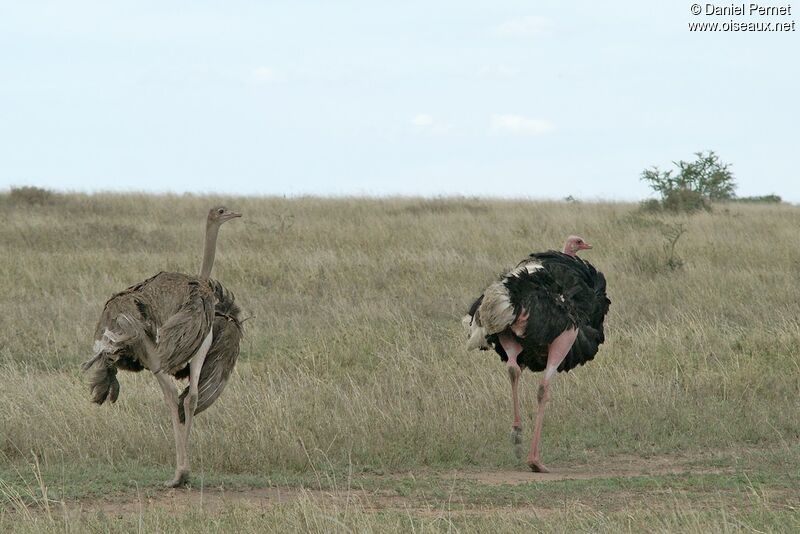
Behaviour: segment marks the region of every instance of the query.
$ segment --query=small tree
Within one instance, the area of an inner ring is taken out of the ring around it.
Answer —
[[[679,161],[673,163],[678,167],[677,172],[673,174],[673,170],[661,171],[656,167],[644,170],[641,175],[641,180],[647,182],[653,190],[660,194],[662,206],[667,209],[679,211],[694,211],[698,209],[708,209],[710,201],[729,200],[735,197],[735,184],[732,173],[729,169],[730,164],[721,163],[718,156],[712,151],[706,153],[696,152],[697,159],[692,162]]]

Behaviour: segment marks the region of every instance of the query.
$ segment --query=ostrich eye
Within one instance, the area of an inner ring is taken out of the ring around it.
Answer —
[[[222,208],[220,208],[217,210],[218,214],[222,214],[224,213],[224,209]]]

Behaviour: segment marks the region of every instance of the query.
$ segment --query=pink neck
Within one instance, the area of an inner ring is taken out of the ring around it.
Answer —
[[[563,253],[572,257],[577,257],[577,254],[571,250],[568,244],[565,244],[563,251]]]

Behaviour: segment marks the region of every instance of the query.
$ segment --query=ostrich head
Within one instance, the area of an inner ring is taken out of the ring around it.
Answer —
[[[207,226],[219,226],[225,222],[234,218],[237,218],[243,216],[241,214],[230,210],[223,206],[217,206],[210,209],[207,219]]]
[[[567,238],[565,243],[563,252],[566,254],[574,257],[577,256],[578,251],[583,250],[590,249],[593,247],[579,236],[572,235]]]

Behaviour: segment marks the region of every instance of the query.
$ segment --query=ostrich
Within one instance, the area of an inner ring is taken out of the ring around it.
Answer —
[[[218,233],[222,223],[242,215],[220,206],[210,209],[207,219],[203,260],[199,276],[168,272],[162,272],[113,296],[107,301],[95,330],[94,356],[81,366],[85,370],[95,367],[89,381],[93,403],[102,404],[107,400],[113,403],[118,399],[120,385],[116,377],[118,369],[138,372],[147,367],[156,377],[171,415],[176,446],[176,469],[174,478],[164,484],[169,488],[189,484],[189,436],[194,416],[204,410],[216,400],[224,388],[238,356],[241,333],[240,311],[233,294],[218,282],[209,278],[214,260]],[[189,384],[180,395],[170,376],[189,379]]]
[[[578,251],[593,248],[579,236],[568,236],[563,252],[551,251],[531,254],[500,280],[491,284],[473,304],[463,322],[469,333],[468,349],[494,349],[506,363],[512,389],[513,423],[511,436],[517,456],[521,457],[522,432],[517,387],[522,369],[545,372],[537,393],[538,406],[531,446],[527,459],[528,466],[535,472],[549,472],[540,459],[539,445],[546,403],[550,397],[550,384],[556,372],[566,372],[593,359],[604,339],[603,322],[611,301],[606,296],[606,278],[590,264],[577,256]]]

